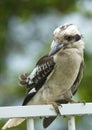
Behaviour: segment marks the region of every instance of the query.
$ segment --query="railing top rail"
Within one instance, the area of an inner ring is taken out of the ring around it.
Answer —
[[[0,107],[0,118],[6,118],[21,117],[36,117],[51,116],[56,116],[57,114],[54,109],[52,105],[33,105],[29,106],[8,106]],[[76,103],[74,104],[61,104],[61,106],[59,106],[59,110],[62,116],[63,115],[81,115],[92,114],[92,103],[84,103],[86,104],[80,103]]]

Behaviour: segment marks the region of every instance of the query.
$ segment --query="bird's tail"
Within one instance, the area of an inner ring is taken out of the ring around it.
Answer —
[[[56,115],[55,117],[45,117],[43,120],[43,127],[46,128],[56,119]]]
[[[6,130],[5,129],[17,126],[22,123],[25,119],[26,118],[12,118],[11,120],[10,118],[2,128],[2,130]]]

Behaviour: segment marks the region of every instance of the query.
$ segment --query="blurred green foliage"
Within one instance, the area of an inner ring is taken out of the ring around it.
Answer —
[[[5,65],[5,59],[7,55],[7,54],[10,50],[9,46],[10,46],[12,45],[9,45],[13,43],[9,43],[6,41],[8,30],[8,25],[9,19],[13,16],[18,16],[23,20],[27,20],[29,17],[30,16],[35,13],[38,14],[38,13],[41,14],[46,12],[50,10],[50,9],[54,9],[55,8],[57,10],[61,11],[63,13],[70,11],[71,11],[71,10],[74,6],[75,8],[76,2],[75,0],[66,1],[68,0],[43,0],[45,1],[41,0],[5,0],[1,0],[0,3],[0,57],[1,55],[0,60],[1,60],[0,65],[0,72],[3,72],[3,68],[5,71],[6,66]]]
[[[15,55],[18,54],[24,55],[26,46],[28,46],[28,43],[24,44],[19,43],[21,42],[16,42],[16,40],[12,39],[11,35],[10,35],[12,32],[10,28],[10,26],[15,26],[11,24],[10,23],[11,19],[15,17],[15,20],[17,17],[21,19],[22,23],[24,23],[30,19],[32,20],[32,16],[35,15],[35,17],[42,15],[44,15],[49,14],[50,10],[55,11],[60,15],[60,13],[63,17],[66,15],[75,13],[79,13],[81,14],[89,20],[92,19],[92,13],[90,10],[86,10],[81,8],[83,3],[83,1],[71,0],[0,0],[0,102],[2,106],[11,105],[19,105],[20,102],[22,102],[23,98],[25,95],[25,88],[19,87],[18,82],[18,77],[21,72],[22,74],[22,71],[18,73],[9,70],[9,66],[7,65],[7,61],[9,58],[10,54],[12,55],[11,51],[12,53],[13,51]],[[85,51],[85,59],[84,72],[84,76],[79,88],[78,93],[77,93],[80,99],[80,100],[91,101],[92,101],[92,53],[90,53],[87,51]],[[41,50],[37,56],[37,58],[43,55],[45,51],[47,54],[48,50],[50,41],[49,42],[47,38],[47,44],[44,44],[43,51]],[[21,127],[19,127],[19,129],[25,129],[25,125],[21,125]],[[32,70],[32,66],[31,68],[29,68],[25,71],[30,71]],[[91,35],[90,39],[86,40],[88,43],[91,39],[92,37]],[[18,130],[18,127],[16,128],[14,128],[14,130]],[[2,122],[1,125],[4,124],[4,122]],[[10,68],[12,65],[13,64],[10,64]],[[14,35],[15,39],[17,38]],[[35,61],[34,63],[36,63],[36,58]],[[15,35],[17,35],[16,32]],[[35,40],[35,35],[34,38]]]

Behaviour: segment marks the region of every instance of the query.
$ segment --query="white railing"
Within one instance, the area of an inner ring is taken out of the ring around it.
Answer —
[[[34,130],[34,117],[38,117],[51,116],[56,116],[57,114],[54,109],[52,105],[33,105],[29,106],[21,106],[5,107],[0,107],[0,119],[7,118],[22,117],[26,117],[27,119],[27,130]],[[83,115],[92,114],[92,103],[77,103],[75,104],[61,104],[61,106],[59,106],[60,115],[62,116],[63,115],[68,116],[68,130],[75,130],[75,116],[79,115]]]

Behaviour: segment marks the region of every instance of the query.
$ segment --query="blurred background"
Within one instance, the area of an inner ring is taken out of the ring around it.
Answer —
[[[27,72],[31,72],[35,65],[38,58],[49,52],[51,42],[53,38],[52,33],[56,27],[65,23],[73,23],[77,25],[82,34],[84,38],[85,46],[85,56],[84,75],[83,79],[77,92],[74,98],[77,101],[81,101],[92,102],[92,42],[92,1],[90,0],[0,0],[0,106],[8,106],[21,105],[24,97],[25,97],[25,88],[19,86],[19,82],[18,78],[20,74]],[[77,130],[91,130],[92,128],[92,116],[90,115],[88,116],[76,117],[76,124]],[[62,117],[57,118],[55,121],[47,130],[67,130],[67,119]],[[38,119],[35,119],[35,130],[39,130],[37,129],[43,130],[42,124],[42,120]],[[25,130],[26,128],[26,122],[15,128],[9,129],[12,130]],[[6,120],[0,120],[0,129],[2,126]]]

